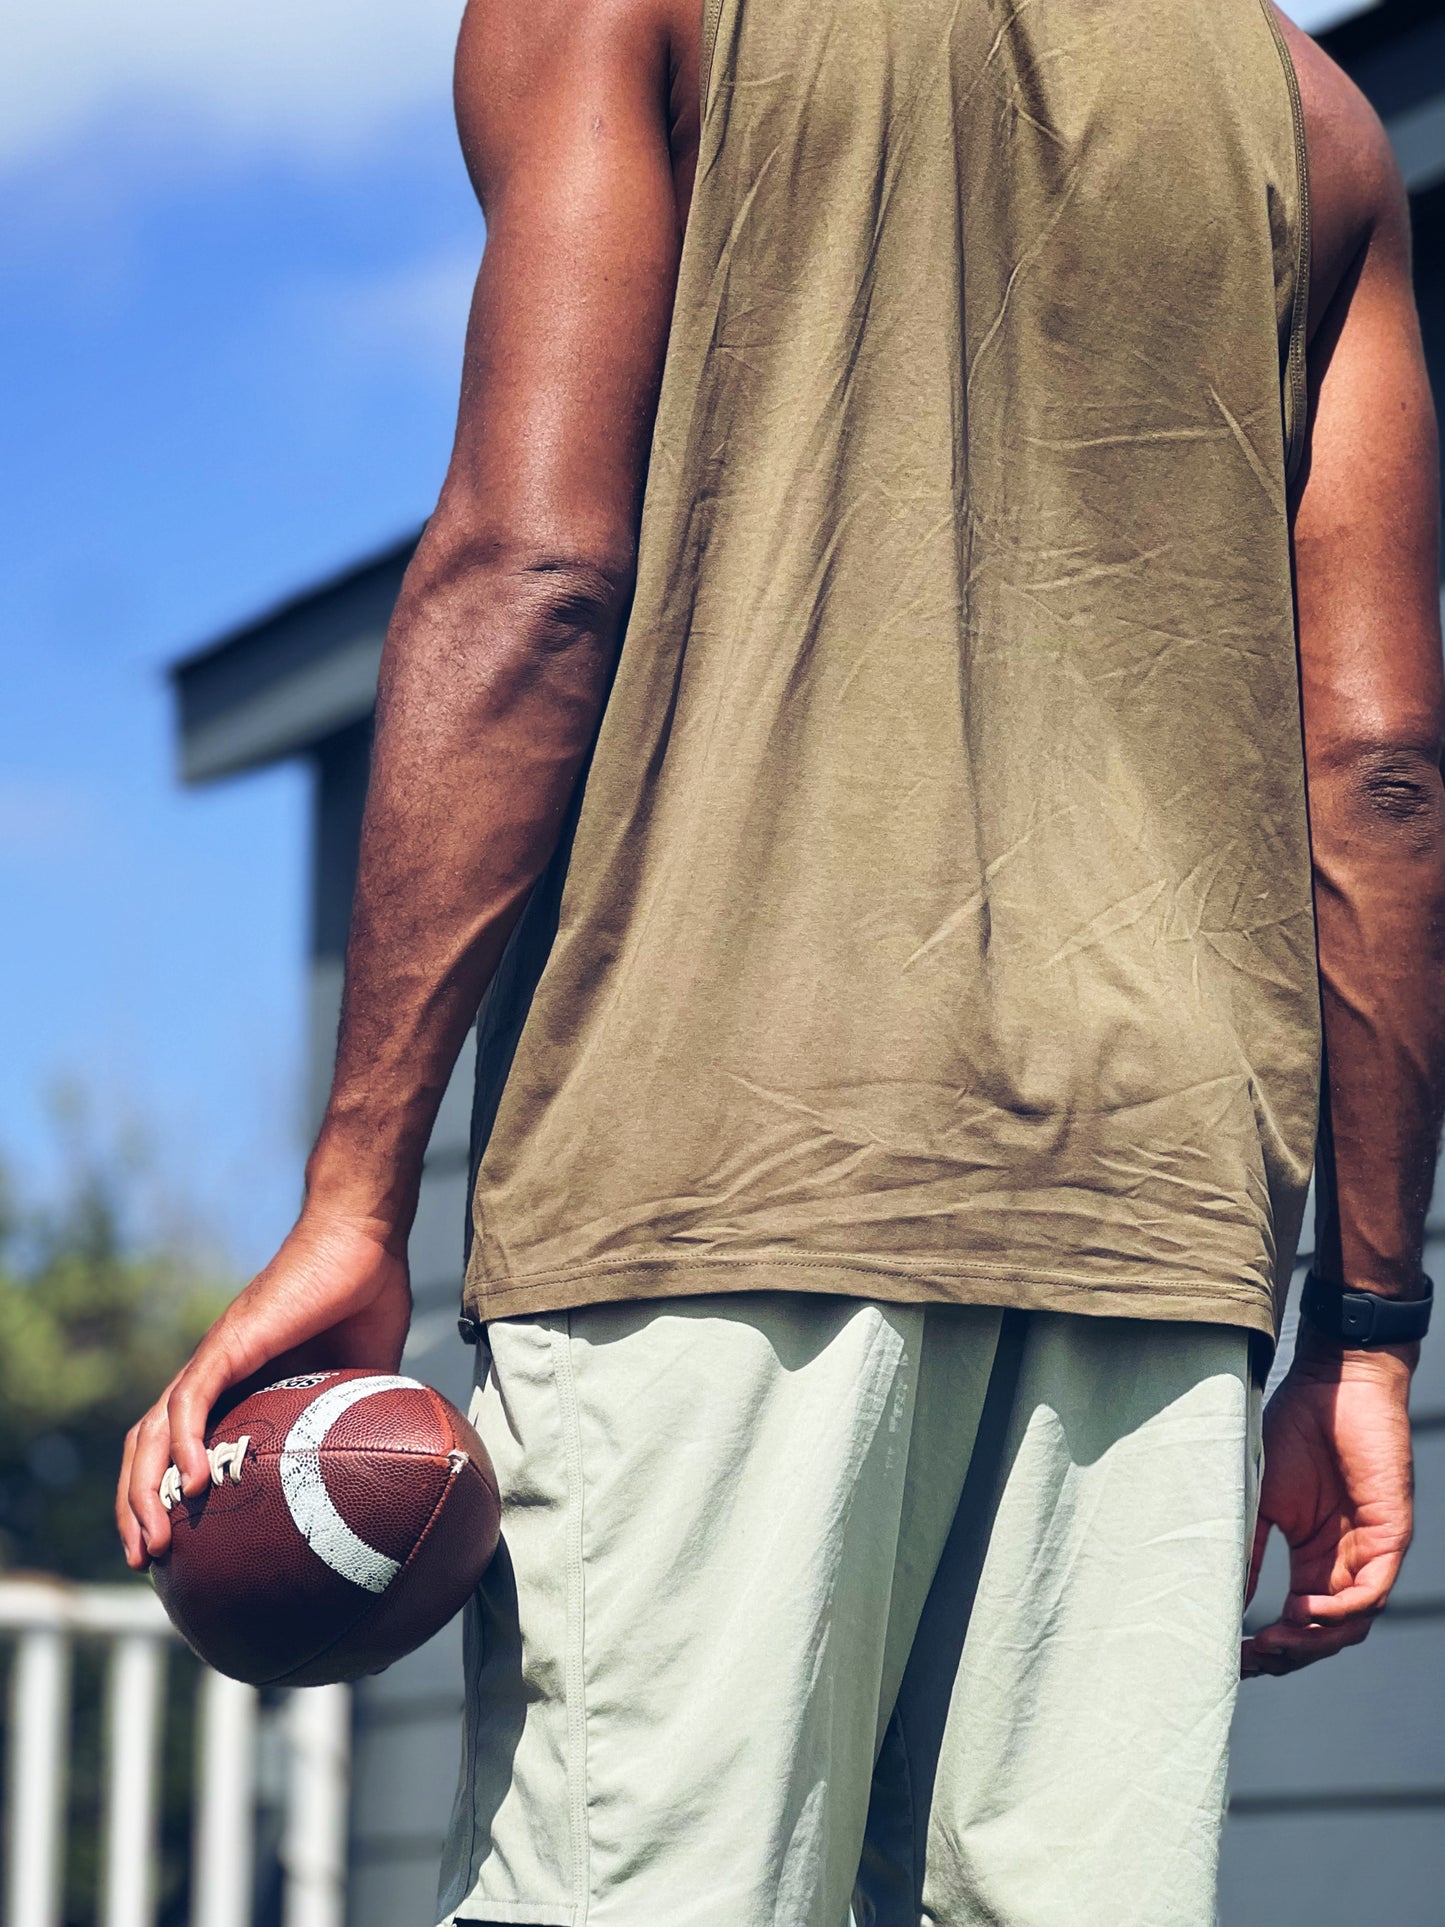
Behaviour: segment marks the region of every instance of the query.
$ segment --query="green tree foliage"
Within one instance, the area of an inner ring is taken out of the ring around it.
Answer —
[[[125,1431],[159,1393],[231,1293],[192,1237],[169,1229],[149,1195],[154,1189],[147,1161],[124,1136],[95,1149],[84,1105],[62,1095],[56,1109],[70,1175],[57,1202],[19,1201],[0,1170],[0,1571],[37,1571],[81,1581],[143,1584],[124,1565],[113,1520],[113,1497]],[[92,1927],[101,1872],[99,1820],[104,1744],[104,1647],[97,1641],[76,1642],[67,1765],[68,1810],[63,1927]],[[178,1643],[168,1652],[157,1877],[158,1916],[163,1927],[178,1927],[186,1915],[196,1663]],[[7,1743],[6,1651],[0,1649],[0,1752]]]
[[[136,1160],[117,1149],[97,1156],[72,1132],[72,1178],[58,1204],[22,1206],[0,1174],[0,1568],[39,1570],[79,1580],[125,1578],[113,1521],[113,1495],[125,1431],[159,1393],[231,1293],[181,1240],[129,1233],[127,1184],[138,1179]]]

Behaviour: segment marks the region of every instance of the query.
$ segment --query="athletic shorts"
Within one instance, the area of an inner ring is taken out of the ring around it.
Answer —
[[[472,1416],[494,1459],[504,1500],[504,1544],[466,1615],[467,1706],[462,1775],[442,1878],[445,1921],[584,1927],[1210,1927],[1245,1579],[1258,1488],[1260,1400],[1246,1333],[1228,1327],[775,1294],[600,1306],[490,1326]]]

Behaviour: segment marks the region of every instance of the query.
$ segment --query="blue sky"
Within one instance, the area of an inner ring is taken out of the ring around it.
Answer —
[[[0,346],[6,430],[0,492],[0,1153],[32,1184],[52,1183],[56,1161],[46,1099],[61,1080],[88,1091],[103,1127],[141,1126],[153,1143],[165,1194],[223,1242],[238,1269],[261,1262],[290,1219],[303,1149],[300,1115],[307,788],[295,768],[191,793],[177,787],[164,665],[180,653],[288,591],[409,529],[429,510],[449,445],[465,307],[483,233],[454,145],[448,97],[450,47],[461,0],[253,0],[244,11],[209,0],[31,0],[8,28],[0,102]],[[1299,7],[1306,22],[1349,6]]]
[[[91,65],[47,58],[62,22],[41,23],[0,89],[0,364],[5,370],[0,586],[0,1153],[42,1185],[54,1163],[46,1096],[60,1079],[79,1081],[110,1128],[139,1123],[153,1140],[166,1191],[224,1240],[238,1265],[258,1263],[289,1220],[298,1175],[307,784],[295,768],[197,792],[177,787],[164,664],[242,615],[415,524],[429,509],[449,443],[465,306],[483,234],[449,126],[449,54],[457,7],[306,6],[252,5],[246,47],[219,14],[198,32],[194,9],[59,7],[71,49],[99,37]],[[120,43],[149,18],[166,45],[158,49]],[[161,27],[191,37],[178,53]],[[367,39],[348,57],[340,33]]]

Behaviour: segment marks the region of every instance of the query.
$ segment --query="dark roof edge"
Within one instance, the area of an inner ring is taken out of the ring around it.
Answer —
[[[288,596],[172,662],[166,672],[173,682],[235,647],[259,640],[266,632],[363,581],[368,575],[391,570],[410,557],[422,533],[420,528],[374,552],[362,560],[343,566],[318,582]]]
[[[1347,19],[1315,36],[1322,48],[1348,69],[1354,61],[1421,25],[1437,21],[1440,16],[1440,0],[1384,0],[1379,4]]]

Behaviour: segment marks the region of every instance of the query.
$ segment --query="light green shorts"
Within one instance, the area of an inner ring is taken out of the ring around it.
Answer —
[[[947,1927],[1209,1927],[1246,1566],[1257,1489],[1259,1407],[1246,1334],[1229,1328],[776,1295],[609,1306],[492,1326],[473,1416],[495,1460],[504,1499],[504,1545],[467,1617],[467,1740],[440,1901],[447,1922],[592,1927],[846,1927]]]

